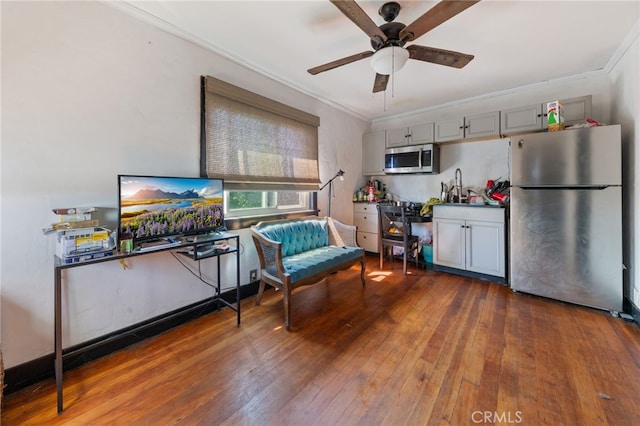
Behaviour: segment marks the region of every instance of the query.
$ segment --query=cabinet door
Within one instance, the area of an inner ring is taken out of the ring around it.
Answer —
[[[385,131],[377,131],[379,132],[366,133],[363,137],[363,175],[367,176],[374,175],[384,175],[384,160],[385,138]]]
[[[439,265],[460,269],[465,269],[465,221],[449,219],[437,219],[433,218],[433,263]]]
[[[500,134],[500,115],[498,111],[495,112],[473,115],[465,117],[464,134],[464,138],[474,138],[492,136],[496,136]]]
[[[506,134],[529,131],[536,131],[542,129],[542,108],[541,104],[534,104],[521,107],[513,108],[501,111],[501,118],[500,122],[501,128],[501,133]]]
[[[502,223],[477,221],[466,221],[466,270],[496,276],[505,277],[505,243],[504,224]]]
[[[375,253],[379,253],[379,243],[378,234],[369,233],[365,232],[360,232],[358,231],[356,235],[357,240],[357,244],[367,252]]]
[[[409,142],[410,136],[409,138],[410,132],[408,128],[404,127],[405,128],[390,129],[386,130],[386,147],[389,148],[402,146],[406,146]]]
[[[464,119],[453,119],[451,120],[447,120],[439,121],[435,123],[435,141],[437,142],[454,141],[463,139],[464,135]]]
[[[430,143],[434,142],[434,123],[429,123],[424,125],[414,126],[409,129],[410,139],[409,144],[416,145]]]
[[[561,100],[560,101],[563,107],[563,114],[565,125],[579,124],[584,122],[586,118],[591,118],[592,114],[592,95],[585,96]],[[547,102],[542,104],[543,113],[543,127],[544,129],[548,128],[546,109],[547,111]]]

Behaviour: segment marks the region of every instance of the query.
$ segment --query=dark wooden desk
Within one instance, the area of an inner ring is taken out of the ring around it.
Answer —
[[[412,223],[423,223],[432,222],[432,217],[427,215],[428,216],[412,215],[411,214],[404,216]]]
[[[58,413],[63,412],[63,357],[74,354],[74,350],[63,354],[62,341],[62,271],[65,270],[105,262],[136,257],[164,251],[186,249],[193,248],[193,254],[188,256],[197,261],[208,258],[217,257],[217,283],[216,294],[210,298],[213,302],[226,305],[237,312],[237,323],[238,327],[241,321],[240,302],[240,254],[239,235],[225,232],[196,237],[192,240],[184,239],[177,244],[166,246],[159,246],[147,251],[134,251],[130,253],[119,253],[99,258],[73,263],[64,263],[58,256],[54,256],[54,338],[55,354],[54,369],[57,392],[57,407]],[[220,271],[220,256],[236,253],[236,301],[235,306],[225,300],[221,296]],[[196,248],[222,241],[236,244],[225,251],[218,251],[199,256]]]

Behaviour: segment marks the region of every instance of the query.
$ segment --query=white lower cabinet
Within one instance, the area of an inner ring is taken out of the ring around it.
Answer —
[[[496,207],[480,207],[437,205],[434,207],[433,222],[433,258],[434,268],[451,272],[471,273],[499,278],[498,282],[506,282],[506,264],[505,209]]]
[[[368,252],[379,253],[378,218],[377,203],[354,203],[354,224],[357,228],[356,238],[358,245]]]

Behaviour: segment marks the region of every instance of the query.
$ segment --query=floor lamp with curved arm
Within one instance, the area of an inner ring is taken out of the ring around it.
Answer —
[[[340,180],[344,180],[344,179],[343,175],[346,173],[341,169],[336,173],[337,174],[333,177],[327,182],[319,188],[319,191],[321,191],[327,186],[329,186],[329,196],[328,205],[327,216],[331,217],[331,207],[332,189],[333,183],[332,183],[336,178],[340,178]]]

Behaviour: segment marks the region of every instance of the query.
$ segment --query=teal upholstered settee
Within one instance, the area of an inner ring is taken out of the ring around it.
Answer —
[[[291,321],[291,293],[295,288],[316,283],[332,273],[349,268],[359,262],[361,266],[361,283],[365,286],[365,257],[364,250],[356,245],[356,228],[327,217],[315,217],[261,222],[251,228],[252,236],[260,260],[261,276],[256,304],[260,304],[266,283],[283,291],[286,329],[290,329]]]

